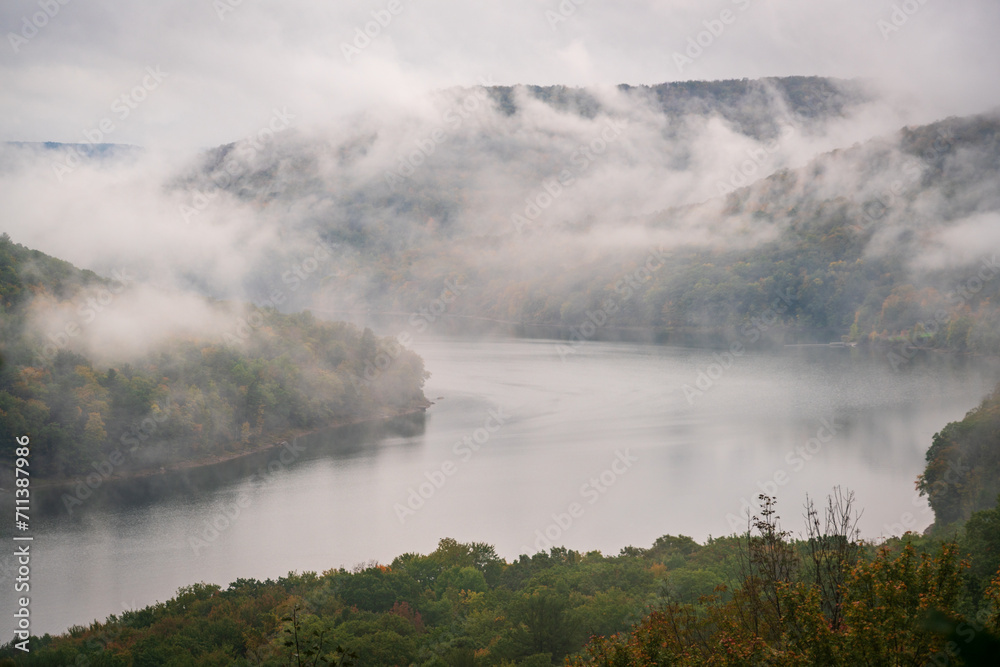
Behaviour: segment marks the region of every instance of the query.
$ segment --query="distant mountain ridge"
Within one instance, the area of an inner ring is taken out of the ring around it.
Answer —
[[[463,288],[432,324],[459,328],[491,322],[535,335],[574,336],[591,313],[616,308],[592,336],[613,337],[626,330],[640,330],[657,340],[708,334],[717,342],[735,337],[770,307],[777,293],[794,300],[763,339],[880,342],[974,351],[1000,350],[993,328],[998,281],[987,280],[975,289],[980,263],[992,261],[969,239],[990,237],[993,215],[1000,214],[1000,135],[997,115],[952,118],[813,153],[791,166],[782,151],[803,155],[829,133],[838,140],[879,98],[868,83],[808,76],[754,80],[673,83],[600,89],[531,86],[459,88],[438,92],[425,106],[342,119],[324,130],[291,130],[206,151],[189,170],[171,175],[163,190],[196,217],[183,219],[195,233],[212,218],[199,212],[216,208],[222,221],[234,205],[259,228],[283,240],[264,247],[247,270],[242,288],[260,305],[277,289],[288,292],[283,310],[309,309],[328,317],[394,313],[409,331],[432,322],[420,315],[453,284]],[[625,304],[615,286],[654,251],[670,258]],[[305,282],[294,271],[305,249],[318,243],[329,250],[330,258]]]
[[[780,114],[769,102],[768,95],[774,95],[787,106],[787,113],[806,119],[818,119],[843,114],[851,108],[872,101],[877,97],[869,85],[862,80],[819,77],[792,76],[708,81],[669,82],[653,85],[638,85],[620,84],[616,88],[626,94],[654,98],[661,112],[669,118],[716,113],[737,126],[744,133],[759,139],[769,139],[776,136]],[[518,86],[493,86],[486,89],[504,113],[512,116],[518,109],[514,91],[522,90],[535,99],[562,110],[572,110],[591,118],[602,109],[600,101],[586,88],[559,86],[522,85]],[[758,108],[749,108],[749,103],[756,103]],[[771,113],[762,113],[765,108]]]
[[[444,157],[445,142],[400,190],[388,191],[376,178],[323,194],[329,187],[311,151],[294,142],[277,148],[257,169],[229,187],[234,196],[284,208],[308,203],[310,212],[295,223],[340,248],[336,271],[297,296],[301,305],[331,312],[367,310],[416,313],[440,294],[444,281],[458,279],[469,287],[440,320],[456,315],[551,327],[542,331],[567,335],[616,295],[614,285],[658,242],[669,245],[677,238],[671,262],[653,277],[639,299],[623,305],[595,335],[612,336],[616,328],[645,328],[667,337],[672,332],[708,332],[732,338],[758,314],[767,311],[776,293],[794,295],[794,304],[767,337],[804,336],[810,340],[894,341],[972,351],[1000,351],[1000,343],[992,333],[999,281],[990,280],[973,293],[960,291],[989,256],[958,259],[948,245],[970,223],[990,228],[989,215],[1000,214],[1000,194],[993,185],[1000,176],[1000,118],[988,114],[905,128],[892,134],[817,156],[802,168],[782,169],[718,198],[622,220],[594,209],[555,221],[549,212],[523,230],[509,223],[512,214],[523,215],[524,204],[493,213],[469,203],[482,194],[469,170],[462,172],[458,147]],[[822,97],[839,86],[822,79],[780,80],[798,100],[825,99],[828,113],[839,113],[851,99]],[[600,247],[588,241],[597,231],[612,239],[619,229],[640,230],[651,243],[633,250]],[[752,82],[690,84],[701,99],[763,89]],[[555,87],[527,93],[568,108],[587,99],[584,92]],[[363,151],[341,156],[338,169],[360,168],[366,158]],[[279,282],[282,276],[265,265],[256,275],[263,282]],[[529,196],[545,196],[543,170]],[[537,252],[541,248],[580,247],[579,253]],[[659,94],[677,94],[689,86],[668,83]],[[933,258],[950,254],[949,263],[935,267]],[[697,232],[705,241],[683,241]],[[225,163],[219,155],[209,165]]]
[[[17,148],[51,151],[73,151],[85,156],[93,158],[112,158],[144,150],[140,146],[129,144],[105,143],[80,143],[47,141],[43,142],[15,141],[6,141],[5,145]]]

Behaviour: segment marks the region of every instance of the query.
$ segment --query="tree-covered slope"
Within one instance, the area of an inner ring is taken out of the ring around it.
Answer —
[[[295,224],[338,246],[337,274],[296,294],[299,303],[330,312],[415,313],[441,294],[446,278],[458,276],[465,288],[441,320],[455,326],[487,320],[518,323],[546,335],[573,336],[594,315],[603,322],[590,337],[611,337],[620,328],[644,328],[662,339],[673,334],[711,333],[748,342],[741,332],[762,317],[777,316],[767,335],[779,341],[888,341],[909,346],[993,353],[1000,350],[997,263],[989,249],[1000,215],[1000,119],[994,115],[952,118],[818,155],[802,166],[767,171],[784,143],[792,145],[853,110],[863,96],[825,79],[783,79],[752,82],[697,82],[627,90],[630,100],[650,98],[648,108],[611,104],[592,91],[555,88],[489,89],[490,100],[497,105],[479,125],[468,119],[419,156],[420,163],[392,188],[384,183],[386,155],[378,148],[387,129],[374,127],[329,144],[291,138],[258,155],[256,166],[230,179],[223,168],[239,146],[226,146],[208,155],[201,171],[189,174],[182,187],[219,188],[242,200],[294,213]],[[703,200],[642,212],[644,205],[681,199],[673,183],[705,169],[698,147],[720,132],[728,143],[750,142]],[[620,119],[630,127],[604,143],[600,130]],[[653,256],[667,258],[646,276],[641,267]],[[656,178],[634,186],[646,161]],[[587,153],[587,130],[602,152]],[[259,274],[278,274],[278,260]]]
[[[38,304],[80,303],[81,312],[97,317],[85,295],[90,287],[110,285],[110,281],[18,245],[5,236],[0,239],[0,294],[5,295],[0,325],[4,335],[0,345],[0,438],[7,442],[29,435],[32,445],[31,473],[37,477],[70,477],[110,469],[119,474],[223,457],[272,443],[291,432],[399,413],[427,405],[421,389],[426,376],[421,359],[395,342],[349,324],[322,322],[308,314],[282,314],[272,309],[252,309],[230,332],[169,338],[151,343],[142,353],[96,363],[72,346],[87,317],[50,332],[35,326]],[[206,309],[219,311],[223,321],[232,311],[232,304],[208,303]],[[3,455],[11,461],[13,449]]]
[[[950,423],[934,436],[932,444],[926,455],[927,466],[919,481],[919,488],[928,498],[935,515],[937,528],[941,530],[967,520],[975,512],[996,506],[1000,493],[1000,385],[996,390],[960,421]]]
[[[173,664],[225,665],[494,666],[572,664],[648,666],[653,665],[917,665],[946,656],[953,665],[989,665],[974,659],[976,651],[996,651],[1000,617],[1000,575],[984,579],[985,592],[974,599],[965,594],[957,545],[909,537],[875,546],[857,542],[842,531],[811,533],[809,541],[793,540],[766,514],[749,534],[699,544],[683,536],[663,536],[650,549],[627,548],[615,557],[556,549],[506,562],[488,545],[443,539],[431,555],[403,554],[387,565],[371,564],[317,573],[290,574],[275,581],[238,580],[225,588],[201,583],[183,588],[170,600],[71,629],[65,636],[31,638],[29,654],[19,653],[11,642],[0,649],[0,656],[16,657],[24,665],[75,664],[134,665]]]

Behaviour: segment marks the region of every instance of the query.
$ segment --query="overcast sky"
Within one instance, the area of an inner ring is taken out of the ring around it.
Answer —
[[[1000,105],[1000,4],[994,0],[830,0],[823,2],[796,0],[576,0],[465,0],[183,0],[144,2],[117,0],[5,0],[0,7],[4,38],[0,53],[0,140],[79,142],[95,135],[104,121],[103,141],[191,149],[233,141],[267,124],[275,108],[287,110],[301,126],[319,123],[375,105],[403,105],[419,91],[478,82],[586,85],[793,75],[873,77],[914,98],[934,116],[982,111]],[[687,63],[677,59],[702,32],[703,50]],[[367,23],[373,39],[356,39]]]

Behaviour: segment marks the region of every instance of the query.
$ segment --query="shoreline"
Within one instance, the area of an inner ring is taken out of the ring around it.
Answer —
[[[980,352],[915,344],[905,339],[889,337],[871,340],[866,336],[854,341],[845,340],[848,332],[835,327],[800,328],[775,325],[769,328],[769,333],[752,342],[747,342],[735,327],[658,326],[654,325],[616,326],[608,324],[597,327],[591,335],[581,337],[577,325],[557,323],[504,322],[504,326],[485,327],[480,329],[443,325],[431,333],[456,338],[481,337],[484,333],[499,339],[551,341],[568,345],[577,345],[583,342],[599,342],[682,347],[694,349],[725,350],[734,342],[742,342],[748,350],[770,350],[799,347],[841,347],[874,350],[889,350],[902,348],[922,352],[954,355],[958,357],[984,357],[1000,359],[1000,353]]]
[[[391,420],[426,412],[435,403],[429,400],[425,400],[394,412],[382,411],[377,415],[325,424],[315,428],[290,431],[283,434],[270,437],[268,443],[237,451],[194,460],[179,461],[153,469],[142,469],[102,476],[102,484],[114,482],[133,481],[167,475],[181,471],[202,469],[252,456],[278,448],[288,441],[326,431],[373,423],[387,422]],[[50,490],[86,482],[86,477],[94,472],[72,477],[39,479],[32,482],[32,488]]]

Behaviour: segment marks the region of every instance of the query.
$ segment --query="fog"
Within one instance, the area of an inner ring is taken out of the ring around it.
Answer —
[[[933,117],[978,112],[1000,103],[993,74],[1000,64],[995,43],[1000,8],[985,0],[959,4],[917,3],[905,14],[893,16],[898,3],[854,1],[808,5],[788,0],[593,3],[528,0],[466,4],[448,0],[407,1],[385,26],[373,26],[374,38],[354,55],[348,49],[386,3],[373,0],[364,3],[256,2],[182,0],[155,7],[137,7],[120,0],[63,5],[38,31],[24,25],[40,8],[33,0],[14,0],[0,9],[8,46],[0,50],[2,133],[7,140],[77,142],[106,115],[117,122],[106,141],[194,150],[231,142],[256,131],[274,107],[288,107],[307,126],[388,104],[410,108],[414,96],[426,91],[479,83],[483,77],[500,85],[527,84],[589,86],[795,75],[874,78],[906,99],[901,108],[925,121]],[[141,84],[146,67],[159,66],[167,77],[123,120],[108,111],[112,102]],[[675,58],[726,9],[736,17],[689,63],[679,67]]]
[[[944,135],[921,154],[906,148],[896,97],[869,81],[808,81],[811,96],[792,102],[788,81],[705,84],[695,96],[668,88],[531,89],[524,87],[458,87],[418,94],[407,108],[389,104],[304,127],[293,113],[277,108],[258,131],[240,141],[206,151],[9,144],[2,149],[0,189],[8,215],[5,228],[16,241],[106,275],[121,271],[142,288],[110,307],[116,314],[75,342],[100,359],[138,354],[179,333],[217,338],[226,318],[201,298],[251,302],[291,310],[308,307],[330,316],[374,310],[414,310],[435,295],[372,279],[404,259],[414,279],[474,275],[493,295],[519,283],[565,299],[596,271],[613,283],[623,264],[657,248],[663,251],[703,248],[725,253],[779,240],[796,222],[780,209],[816,209],[847,198],[858,226],[874,230],[867,251],[874,257],[899,248],[900,233],[925,228],[909,260],[915,272],[971,263],[985,223],[979,210],[998,207],[986,173],[968,168],[991,159],[988,149]],[[39,302],[33,305],[33,321],[43,336],[62,329],[76,304]],[[455,311],[477,316],[503,315],[465,302]],[[107,343],[107,354],[95,348],[98,339]]]
[[[634,597],[673,603],[689,534],[702,541],[752,521],[766,538],[769,497],[780,494],[783,511],[843,483],[858,488],[866,541],[964,518],[995,496],[984,437],[949,428],[994,384],[1000,343],[1000,87],[1000,5],[992,1],[862,0],[816,3],[787,0],[485,0],[366,0],[354,3],[263,0],[174,0],[158,3],[9,0],[0,8],[0,441],[17,441],[0,465],[17,483],[21,531],[34,530],[31,630],[61,632],[70,624],[148,604],[195,580],[225,583],[430,550],[443,535],[492,543],[505,558],[562,544],[588,555],[561,559],[592,570],[592,548],[657,562],[641,571],[658,589]],[[481,605],[494,581],[451,558],[466,546],[452,545],[431,588],[388,612],[416,629],[405,641],[435,642],[422,656],[487,656],[460,634],[512,621],[521,643],[518,615]],[[573,609],[572,625],[610,638],[633,590],[587,593],[600,627]],[[347,572],[327,573],[328,612],[338,605],[336,637],[374,608],[345,597]],[[475,597],[481,619],[439,641],[447,603]],[[216,652],[261,650],[271,638],[247,625]],[[697,566],[686,593],[717,591],[722,569]],[[838,537],[835,552],[813,552],[817,574],[853,549]],[[11,552],[0,558],[0,585],[29,569]],[[571,534],[567,528],[625,472],[630,474]],[[19,598],[0,609],[26,629],[29,602]],[[413,574],[394,564],[369,573],[386,582]],[[296,600],[314,601],[312,574],[295,586]],[[120,620],[142,635],[152,617],[120,615]],[[526,614],[551,608],[534,590]]]
[[[572,286],[565,270],[579,260],[598,263],[611,279],[622,263],[650,248],[736,250],[779,239],[788,221],[774,216],[764,225],[755,213],[778,187],[761,179],[784,170],[800,170],[832,150],[850,149],[822,159],[822,177],[797,179],[780,201],[851,198],[857,210],[904,175],[910,191],[876,229],[868,250],[875,257],[896,246],[902,217],[928,228],[912,268],[953,265],[977,233],[973,223],[936,230],[941,219],[978,215],[989,192],[966,188],[961,203],[925,182],[926,164],[914,166],[898,148],[898,129],[990,110],[1000,103],[993,76],[1000,63],[994,37],[1000,10],[992,3],[880,5],[857,1],[806,7],[791,0],[663,3],[518,2],[471,7],[442,0],[410,4],[391,14],[379,3],[354,4],[189,2],[140,9],[122,2],[60,5],[38,18],[38,3],[15,1],[0,9],[10,48],[0,50],[0,139],[7,141],[0,159],[5,231],[16,241],[106,275],[117,269],[156,289],[157,312],[168,318],[167,294],[175,295],[183,313],[193,297],[264,303],[279,293],[286,309],[312,307],[321,310],[412,309],[428,296],[386,287],[375,258],[441,279],[471,272],[494,283]],[[746,89],[727,88],[723,97],[647,87],[663,82],[752,78]],[[837,76],[793,101],[773,76]],[[755,182],[734,211],[730,193]],[[540,91],[517,84],[570,86]],[[41,150],[42,141],[77,145]]]

